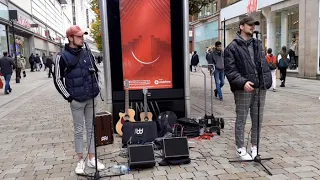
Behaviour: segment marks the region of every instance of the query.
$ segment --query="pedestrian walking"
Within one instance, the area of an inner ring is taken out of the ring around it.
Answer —
[[[3,75],[5,80],[5,84],[4,93],[6,94],[10,94],[12,91],[12,89],[10,85],[10,82],[13,71],[14,68],[15,70],[15,64],[13,60],[13,59],[8,57],[8,53],[4,51],[3,56],[0,60],[0,71],[2,75]]]

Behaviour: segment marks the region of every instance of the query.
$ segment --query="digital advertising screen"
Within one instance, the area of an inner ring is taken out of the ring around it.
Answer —
[[[122,59],[123,80],[130,80],[130,90],[137,90],[145,88],[152,89],[165,89],[173,87],[172,80],[172,49],[170,0],[119,0],[121,35]]]

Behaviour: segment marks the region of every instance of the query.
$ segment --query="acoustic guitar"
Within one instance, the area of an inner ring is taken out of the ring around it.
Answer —
[[[141,121],[152,121],[152,116],[153,116],[151,112],[148,112],[147,107],[148,106],[147,101],[147,96],[148,92],[147,88],[145,88],[143,89],[144,99],[144,112],[140,113],[140,117]]]
[[[120,112],[119,115],[120,118],[116,125],[116,131],[121,137],[123,134],[122,129],[123,125],[127,120],[131,122],[135,122],[134,118],[135,114],[135,111],[132,109],[130,108],[129,110],[129,81],[127,80],[125,80],[125,109],[125,113]]]

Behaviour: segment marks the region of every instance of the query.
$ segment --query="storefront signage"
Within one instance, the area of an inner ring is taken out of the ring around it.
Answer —
[[[257,10],[258,4],[258,0],[249,0],[249,2],[247,8],[247,13],[250,14],[253,12],[256,12]]]
[[[18,20],[17,23],[25,27],[25,28],[29,28],[27,29],[31,28],[31,25],[29,21],[25,18],[21,16],[18,16]]]

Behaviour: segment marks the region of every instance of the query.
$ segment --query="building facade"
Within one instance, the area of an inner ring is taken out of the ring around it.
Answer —
[[[189,36],[192,35],[192,51],[196,51],[199,56],[201,66],[207,64],[206,58],[205,57],[207,48],[211,46],[214,46],[215,42],[219,40],[220,23],[219,23],[220,1],[213,1],[215,2],[211,3],[207,6],[202,8],[201,12],[197,15],[193,17],[191,23],[190,21],[191,29],[192,33],[189,33]]]
[[[6,50],[13,58],[14,54],[14,45],[15,43],[17,55],[18,53],[28,58],[31,53],[42,55],[56,54],[58,52],[62,49],[67,41],[65,34],[67,28],[73,24],[72,19],[73,16],[71,0],[66,1],[64,0],[0,0],[0,51],[1,55]],[[90,33],[90,26],[84,23],[90,23],[95,17],[90,8],[89,1],[85,0],[75,0],[82,4],[82,5],[77,4],[76,6],[82,8],[77,11],[86,12],[88,13],[77,14],[77,16],[81,16],[81,18],[76,17],[79,23],[84,22],[80,26],[85,29]],[[12,23],[9,18],[9,10],[17,10],[17,19],[14,24],[15,41],[13,38],[13,32]],[[89,35],[90,46],[94,52],[98,50]]]
[[[281,50],[281,46],[286,46],[287,50],[294,49],[293,37],[296,41],[297,47],[295,51],[295,60],[291,62],[288,70],[290,75],[296,76],[304,78],[309,78],[313,79],[320,78],[320,11],[319,13],[320,5],[319,0],[241,0],[230,4],[226,3],[226,7],[222,8],[220,14],[220,25],[226,25],[225,32],[226,38],[222,40],[229,44],[233,39],[236,33],[239,29],[239,20],[245,16],[250,15],[260,21],[260,26],[255,27],[260,33],[258,37],[263,41],[265,49],[269,48],[273,48],[273,53],[277,55]],[[248,7],[255,1],[257,5],[253,12],[248,12]],[[222,38],[224,32],[222,31]]]

